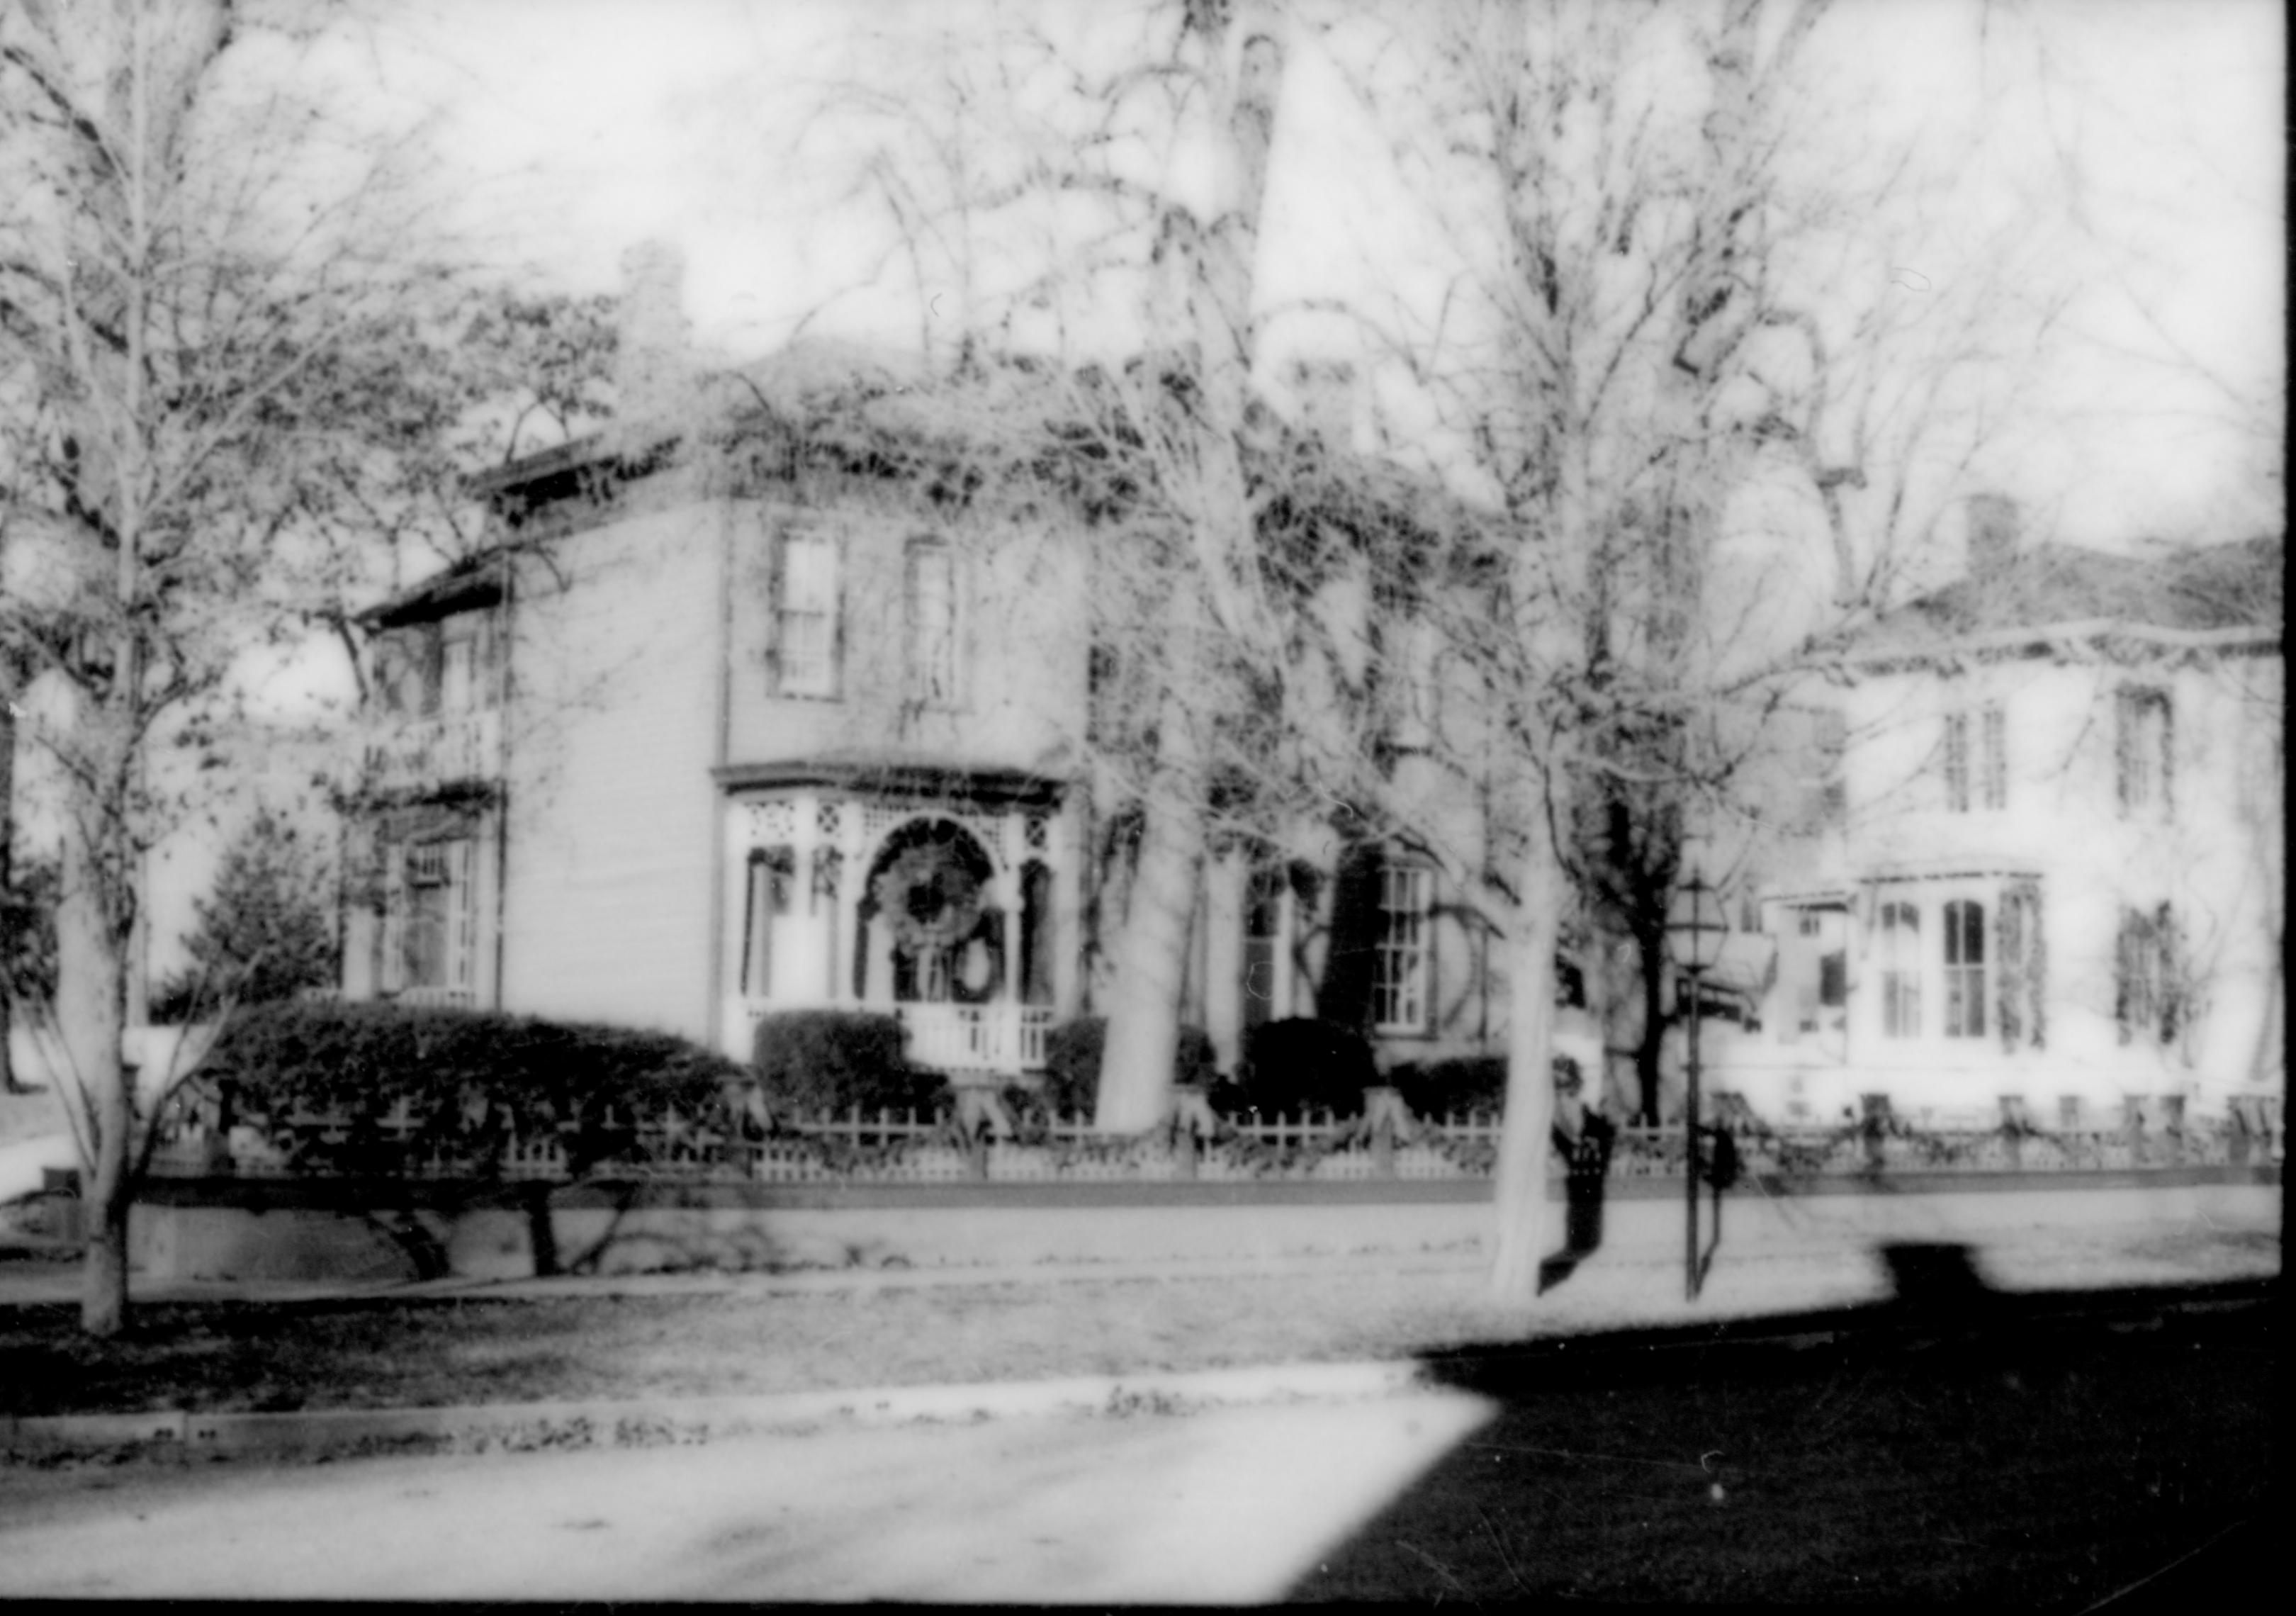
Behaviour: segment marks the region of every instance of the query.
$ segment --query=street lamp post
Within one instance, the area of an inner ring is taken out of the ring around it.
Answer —
[[[1677,889],[1666,923],[1669,954],[1677,969],[1690,980],[1690,1000],[1684,1126],[1685,1137],[1685,1299],[1695,1301],[1702,1289],[1698,1223],[1700,1150],[1699,1131],[1701,1065],[1700,1037],[1703,976],[1718,963],[1727,927],[1718,900],[1693,862],[1688,878]]]

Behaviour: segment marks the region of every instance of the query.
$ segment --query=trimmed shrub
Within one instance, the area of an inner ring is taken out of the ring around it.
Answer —
[[[1269,1021],[1251,1029],[1247,1039],[1242,1079],[1227,1098],[1233,1109],[1256,1109],[1264,1115],[1296,1113],[1304,1111],[1327,1111],[1343,1118],[1362,1114],[1364,1089],[1381,1082],[1369,1046],[1360,1032],[1346,1024],[1304,1017]]]
[[[290,1001],[244,1007],[221,1030],[201,1075],[230,1120],[260,1126],[308,1115],[340,1118],[346,1126],[332,1139],[301,1128],[294,1136],[303,1161],[333,1170],[394,1173],[436,1153],[480,1177],[499,1175],[508,1145],[556,1137],[576,1174],[633,1151],[636,1127],[674,1114],[693,1125],[730,1134],[737,1128],[749,1074],[737,1063],[672,1035],[472,1011],[326,1001]],[[381,1124],[402,1103],[413,1127],[403,1144]]]
[[[1106,1035],[1105,1017],[1084,1017],[1063,1023],[1048,1032],[1046,1046],[1046,1070],[1041,1093],[1046,1108],[1055,1116],[1090,1115],[1095,1106]],[[1216,1073],[1217,1057],[1209,1035],[1201,1028],[1184,1024],[1179,1029],[1174,1071],[1175,1082],[1210,1086]]]
[[[1507,1061],[1503,1054],[1447,1058],[1423,1064],[1400,1064],[1389,1074],[1387,1083],[1398,1090],[1406,1104],[1415,1117],[1431,1120],[1480,1112],[1496,1115],[1503,1112],[1506,1084]],[[1559,1093],[1575,1092],[1583,1081],[1577,1061],[1565,1054],[1554,1059],[1554,1076]]]
[[[1439,1120],[1451,1115],[1480,1112],[1495,1114],[1501,1111],[1505,1089],[1507,1062],[1505,1056],[1488,1055],[1451,1058],[1399,1066],[1389,1074],[1389,1085],[1398,1089],[1406,1105],[1416,1117]]]
[[[767,1105],[776,1116],[791,1112],[809,1117],[826,1112],[843,1115],[857,1106],[870,1115],[882,1110],[933,1112],[947,1089],[940,1075],[910,1069],[904,1055],[904,1030],[896,1016],[862,1012],[813,1010],[778,1013],[763,1017],[755,1031],[753,1062]]]

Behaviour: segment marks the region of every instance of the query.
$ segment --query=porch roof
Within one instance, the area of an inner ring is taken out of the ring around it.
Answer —
[[[961,760],[856,751],[798,759],[725,766],[712,771],[715,781],[725,792],[811,787],[929,801],[951,800],[1046,808],[1055,806],[1071,782],[1062,775],[1004,766],[983,766]]]

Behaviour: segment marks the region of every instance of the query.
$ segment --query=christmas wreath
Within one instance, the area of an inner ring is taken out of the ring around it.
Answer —
[[[871,894],[879,914],[888,921],[897,949],[913,956],[951,947],[972,935],[982,915],[980,882],[946,844],[927,844],[908,849],[893,859],[873,881]]]

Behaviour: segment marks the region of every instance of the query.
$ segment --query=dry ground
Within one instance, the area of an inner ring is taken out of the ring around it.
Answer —
[[[139,1306],[128,1337],[95,1342],[77,1333],[75,1307],[63,1300],[0,1308],[0,1412],[20,1415],[177,1408],[201,1411],[440,1406],[583,1399],[765,1394],[800,1390],[1199,1370],[1261,1363],[1395,1359],[1464,1343],[1854,1303],[1882,1293],[1874,1262],[1850,1252],[1732,1263],[1726,1253],[1694,1312],[1682,1303],[1678,1269],[1664,1265],[1592,1264],[1527,1312],[1491,1303],[1471,1264],[1401,1272],[1385,1263],[1250,1276],[987,1280],[865,1276],[838,1288],[792,1290],[734,1277],[701,1292],[671,1284],[534,1298],[390,1295],[296,1302],[160,1302]],[[2156,1284],[2272,1274],[2280,1267],[2278,1241],[2252,1230],[2165,1235],[2128,1229],[2058,1234],[1991,1269],[2011,1286]]]

